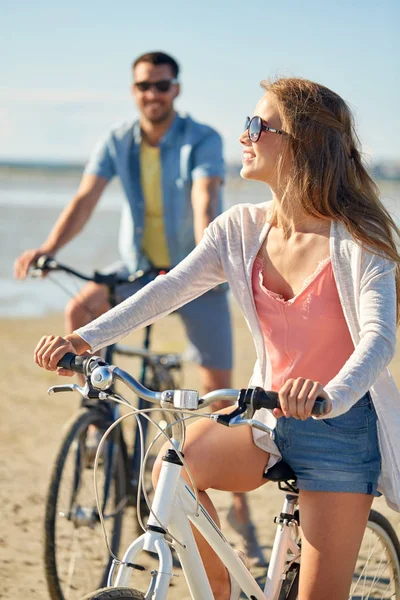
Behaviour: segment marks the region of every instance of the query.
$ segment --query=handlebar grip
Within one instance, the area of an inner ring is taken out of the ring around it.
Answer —
[[[312,410],[312,414],[316,416],[323,415],[327,413],[328,407],[328,402],[325,398],[318,397],[316,400]]]
[[[33,267],[42,271],[48,270],[54,268],[56,265],[54,258],[48,255],[45,254],[40,256],[37,260],[35,265]]]
[[[79,356],[72,353],[66,353],[62,359],[58,362],[58,366],[77,373],[85,374],[85,365],[89,357]]]
[[[252,395],[253,407],[257,410],[261,408],[266,408],[271,410],[275,408],[279,408],[279,397],[277,392],[271,391],[266,391],[261,388],[255,387]],[[326,399],[318,397],[316,400],[312,410],[312,415],[324,415],[326,412],[328,407],[328,403]]]

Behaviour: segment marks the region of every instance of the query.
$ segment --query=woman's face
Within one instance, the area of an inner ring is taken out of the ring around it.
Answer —
[[[244,131],[239,139],[242,146],[242,163],[241,176],[245,179],[251,179],[264,182],[272,186],[276,185],[278,159],[282,153],[285,142],[284,136],[279,134],[268,131],[262,131],[260,138],[257,142],[253,142],[249,139],[248,132]],[[253,116],[260,116],[264,124],[276,129],[282,129],[282,125],[278,110],[273,95],[267,92],[260,100],[257,105]]]

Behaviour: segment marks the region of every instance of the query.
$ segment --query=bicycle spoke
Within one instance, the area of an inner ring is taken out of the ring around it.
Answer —
[[[370,526],[366,531],[362,542],[356,567],[355,574],[356,580],[353,584],[349,598],[349,600],[365,600],[374,599],[387,600],[396,598],[396,587],[394,559],[388,546],[385,533]],[[361,568],[360,573],[357,567]]]
[[[46,558],[46,568],[50,589],[60,589],[55,598],[63,597],[67,600],[77,600],[90,590],[98,588],[103,584],[109,558],[95,502],[93,480],[93,448],[86,445],[88,428],[97,428],[89,413],[84,412],[79,418],[66,439],[63,461],[55,471],[59,483],[47,500],[52,509],[47,517]],[[116,510],[125,504],[124,479],[124,469],[119,443],[113,443],[115,454],[112,461],[108,461],[102,456],[97,472],[98,487],[101,505],[105,507],[106,527],[113,551],[117,553],[123,510]],[[107,471],[111,464],[113,471]]]
[[[384,564],[382,572],[378,575],[378,572],[377,574],[374,578],[372,582],[369,590],[369,594],[372,592],[374,585],[377,581],[381,579],[381,577],[386,570],[388,565]],[[386,552],[385,550],[384,557],[381,558],[380,565],[382,565],[383,559],[384,558],[386,558]],[[390,578],[389,576],[389,581],[387,589],[388,591],[390,584]],[[378,567],[377,572],[379,569],[379,564]]]
[[[76,530],[73,535],[73,538],[71,546],[71,556],[68,562],[68,568],[66,582],[66,589],[69,597],[70,593],[73,588],[72,583],[74,576],[75,572],[76,558],[76,553],[75,549],[77,536],[79,535]]]
[[[365,564],[361,572],[357,581],[351,591],[350,596],[350,600],[353,596],[352,595],[358,584],[365,573],[370,560],[372,556],[373,552],[377,545],[379,541],[378,538],[375,543],[375,545],[373,549],[370,548],[368,552],[368,556],[365,562]],[[364,590],[365,588],[366,579],[364,576]],[[370,541],[372,536],[370,534]]]

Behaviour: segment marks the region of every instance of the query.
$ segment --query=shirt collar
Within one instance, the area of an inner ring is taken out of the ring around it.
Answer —
[[[183,121],[183,117],[177,113],[171,125],[164,135],[160,142],[159,146],[168,146],[172,145],[176,138],[176,137],[182,126]],[[133,123],[133,138],[134,144],[139,146],[141,142],[142,138],[140,124],[139,119]]]

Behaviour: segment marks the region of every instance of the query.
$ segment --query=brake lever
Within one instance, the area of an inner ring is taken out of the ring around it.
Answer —
[[[48,394],[50,395],[55,393],[64,392],[77,391],[79,392],[81,396],[86,397],[87,390],[87,386],[84,388],[74,383],[72,384],[65,384],[61,385],[53,386],[48,389]]]
[[[219,423],[227,426],[231,426],[230,423],[234,420],[238,418],[242,421],[245,419],[250,420],[253,416],[255,411],[252,402],[249,402],[249,396],[251,400],[252,387],[247,389],[241,389],[238,396],[238,401],[237,408],[232,412],[228,414],[215,414],[215,420]]]
[[[44,270],[39,268],[34,268],[29,270],[29,276],[33,278],[40,278],[43,276],[44,272]]]
[[[246,425],[250,426],[255,429],[262,431],[270,436],[273,441],[275,438],[275,431],[263,423],[257,420],[252,418],[248,419],[240,416],[246,412],[244,411],[239,412],[237,408],[235,411],[229,414],[219,414],[215,413],[208,416],[210,419],[229,427],[236,427]]]
[[[268,434],[273,441],[275,438],[275,431],[265,424],[261,422],[256,419],[235,418],[233,422],[231,422],[230,426],[234,426],[242,424],[248,425],[255,429],[262,431]],[[240,423],[235,421],[240,421]]]
[[[82,387],[74,383],[72,384],[65,384],[57,386],[53,386],[49,388],[48,392],[49,396],[55,393],[77,391],[84,399],[88,400],[99,399],[100,390],[95,388],[87,381],[84,387]]]

